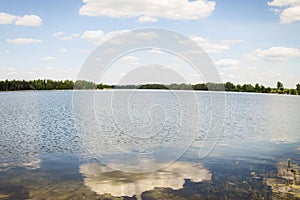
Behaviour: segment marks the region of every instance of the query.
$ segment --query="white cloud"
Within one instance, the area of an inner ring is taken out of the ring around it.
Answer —
[[[19,16],[13,15],[6,13],[2,13],[4,12],[0,13],[0,24],[11,24],[15,23],[15,25],[28,26],[33,26],[37,27],[41,25],[42,24],[42,20],[39,16],[35,15],[29,15]]]
[[[81,38],[88,41],[92,42],[97,45],[101,44],[101,43],[118,35],[123,33],[130,32],[130,30],[122,30],[109,32],[108,34],[103,34],[105,33],[101,30],[87,30],[89,31],[85,31],[82,35]],[[117,42],[116,40],[115,42]]]
[[[137,66],[140,65],[140,61],[138,57],[134,56],[125,56],[121,58],[120,59],[121,62],[128,63],[133,66]]]
[[[9,39],[5,40],[9,43],[14,44],[20,45],[19,44],[21,45],[24,44],[33,44],[42,43],[42,40],[29,38],[16,38],[14,39]]]
[[[250,53],[247,57],[250,59],[255,60],[259,59],[275,61],[285,61],[289,58],[298,57],[300,57],[300,49],[295,48],[279,47],[272,47],[270,48],[265,50],[259,49],[257,49]]]
[[[0,75],[1,73],[0,79],[13,79],[17,73],[15,68],[10,66],[0,66]]]
[[[64,48],[60,48],[59,51],[59,52],[64,53],[68,52],[68,50]]]
[[[55,60],[55,58],[51,56],[45,56],[47,57],[43,57],[42,60],[47,61]]]
[[[139,61],[139,58],[135,56],[125,56],[119,59],[122,61],[127,62],[134,62]]]
[[[273,0],[272,2],[268,2],[269,7],[270,6],[274,6],[285,7],[292,5],[300,5],[300,4],[299,0]]]
[[[96,45],[100,45],[104,42],[108,42],[115,45],[121,45],[128,42],[129,38],[131,42],[137,42],[153,40],[153,39],[158,37],[157,33],[153,32],[136,32],[136,33],[130,30],[122,30],[112,31],[106,34],[101,30],[88,30],[84,32],[81,36],[82,39],[93,43]],[[116,37],[119,36],[120,34],[120,37]]]
[[[165,54],[166,52],[158,48],[153,48],[149,50],[148,49],[147,53],[152,54]]]
[[[139,22],[143,23],[146,22],[156,22],[160,18],[168,19],[173,20],[194,20],[206,17],[210,15],[215,9],[216,4],[214,1],[202,0],[189,1],[187,0],[176,0],[178,1],[168,0],[161,1],[145,0],[142,1],[138,0],[118,0],[110,1],[88,0],[83,0],[84,5],[80,9],[79,13],[82,15],[93,16],[105,16],[115,18],[137,18]]]
[[[139,33],[135,33],[135,38],[138,40],[151,40],[158,37],[158,36],[156,32],[137,32]]]
[[[285,24],[292,23],[298,21],[300,21],[300,1],[298,0],[274,0],[270,2],[268,2],[268,4],[269,6],[278,7],[281,9],[273,9],[275,13],[279,14],[280,16],[280,23]]]
[[[81,50],[78,52],[86,54],[87,53],[91,53],[93,51],[89,50]]]
[[[78,37],[81,35],[77,33],[72,34],[68,34],[64,32],[60,31],[58,32],[56,32],[52,34],[53,37],[61,40],[73,40],[73,39]]]
[[[63,80],[68,79],[75,80],[77,76],[79,71],[78,70],[73,68],[69,70],[66,69],[66,66],[53,66],[51,65],[43,67],[35,67],[27,69],[23,69],[17,66],[1,66],[0,64],[0,80],[2,79],[3,80],[7,79],[12,80],[12,79],[21,80],[26,79],[24,80],[41,79],[50,79]]]
[[[152,22],[153,23],[158,21],[158,19],[153,17],[147,16],[142,16],[138,18],[138,21],[141,23]]]
[[[11,76],[12,75],[16,75],[18,73],[14,71],[10,71],[12,72],[9,72],[5,75]]]
[[[196,42],[199,46],[203,48],[203,50],[209,53],[219,53],[223,51],[229,50],[232,47],[230,46],[243,41],[241,40],[223,40],[219,42],[214,42],[200,36],[194,35],[193,35],[189,38],[192,40]]]
[[[27,26],[33,26],[37,27],[41,25],[42,25],[42,20],[39,16],[35,15],[25,15],[22,17],[18,18],[16,22],[15,23],[16,25]]]
[[[17,74],[16,69],[14,67],[8,66],[0,66],[0,75],[1,73],[2,77],[0,77],[2,79],[6,79],[11,78],[15,75]],[[5,78],[3,77],[4,75],[5,77]]]
[[[10,14],[9,14],[1,12],[0,15],[0,24],[10,24],[14,23],[17,18],[18,17]]]
[[[1,66],[0,69],[11,71],[15,71],[15,68],[10,66]]]
[[[237,65],[239,63],[238,60],[232,59],[222,59],[218,60],[215,64],[218,66],[225,67],[233,67]]]
[[[102,38],[103,40],[104,34],[102,30],[98,30],[94,31],[88,30],[90,31],[86,31],[82,34],[81,38],[85,40],[97,43],[101,42]]]

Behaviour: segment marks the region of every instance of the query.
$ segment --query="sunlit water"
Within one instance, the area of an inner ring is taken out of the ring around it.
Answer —
[[[129,199],[278,199],[299,199],[300,174],[292,175],[291,169],[299,170],[300,162],[300,96],[210,92],[172,91],[121,90],[123,91],[76,91],[4,92],[0,95],[0,199],[111,199],[118,197]]]

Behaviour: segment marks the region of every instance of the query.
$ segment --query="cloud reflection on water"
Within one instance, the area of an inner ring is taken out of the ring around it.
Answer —
[[[91,164],[84,164],[80,166],[80,173],[85,177],[84,180],[85,185],[91,188],[91,189],[99,194],[103,194],[108,193],[114,196],[132,196],[136,195],[139,200],[142,192],[153,189],[156,187],[163,187],[167,188],[178,189],[182,188],[184,183],[184,179],[190,179],[195,182],[200,182],[204,180],[211,180],[211,172],[204,168],[202,164],[198,163],[176,162],[162,169],[153,172],[145,173],[129,173],[116,170],[110,168],[105,166],[93,163]]]

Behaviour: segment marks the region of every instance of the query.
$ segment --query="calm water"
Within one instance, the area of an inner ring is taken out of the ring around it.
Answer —
[[[181,199],[300,199],[300,97],[296,96],[232,93],[220,93],[181,91],[175,92],[167,91],[124,90],[120,91],[74,91],[4,92],[0,94],[0,199],[118,199]]]

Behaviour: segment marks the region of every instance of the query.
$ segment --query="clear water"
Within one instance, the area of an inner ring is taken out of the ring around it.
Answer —
[[[0,94],[0,199],[113,199],[118,197],[122,199],[300,199],[299,174],[293,175],[291,169],[299,170],[300,162],[300,97],[296,96],[232,93],[177,91],[144,91],[123,90],[121,91],[74,91],[4,92]]]

